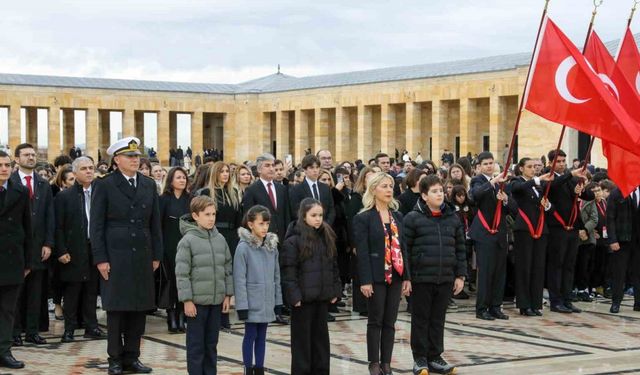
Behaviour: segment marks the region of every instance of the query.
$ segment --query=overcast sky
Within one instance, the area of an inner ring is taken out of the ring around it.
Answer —
[[[304,76],[383,67],[420,64],[530,51],[533,45],[544,0],[371,0],[367,1],[353,0],[272,0],[268,1],[128,0],[93,1],[52,0],[32,1],[10,1],[3,6],[0,21],[0,73],[15,73],[218,83],[238,83],[274,73],[280,63],[284,74]],[[550,15],[578,46],[582,45],[593,6],[593,0],[551,0]],[[596,29],[604,41],[618,39],[622,35],[632,4],[632,0],[605,0],[596,20]],[[6,138],[6,117],[0,110],[0,142]],[[631,26],[640,32],[639,20]],[[179,138],[188,139],[187,134],[179,134]]]

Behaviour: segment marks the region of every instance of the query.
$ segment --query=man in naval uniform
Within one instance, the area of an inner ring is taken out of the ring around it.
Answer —
[[[158,267],[163,255],[159,201],[154,181],[138,172],[140,161],[139,140],[134,137],[127,137],[112,144],[107,151],[117,166],[116,171],[96,180],[92,196],[90,218],[90,236],[94,263],[97,267],[101,276],[100,280],[102,305],[107,314],[109,369],[108,374],[121,374],[125,372],[148,373],[153,370],[139,362],[141,337],[145,330],[146,312],[155,308],[154,295],[154,272]]]

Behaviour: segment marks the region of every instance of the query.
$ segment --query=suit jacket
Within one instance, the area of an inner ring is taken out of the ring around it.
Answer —
[[[566,172],[563,174],[555,177],[551,184],[548,198],[554,209],[547,212],[547,220],[549,227],[559,229],[563,227],[561,223],[555,218],[554,211],[558,212],[567,225],[570,218],[572,207],[576,196],[575,192],[575,188],[581,179],[572,176],[570,172]],[[583,191],[580,197],[584,200],[589,201],[594,199],[594,194],[590,191]],[[577,220],[574,226],[576,230],[581,223],[580,215],[578,214]]]
[[[89,236],[87,231],[88,225],[85,209],[85,204],[84,189],[80,184],[76,183],[75,185],[57,194],[54,201],[56,220],[54,261],[58,263],[60,280],[64,282],[81,282],[88,281],[92,270],[94,266],[92,261],[91,250],[87,241]],[[70,262],[66,264],[59,263],[56,259],[68,253],[71,258]]]
[[[309,185],[305,178],[305,181],[292,187],[289,192],[289,198],[291,210],[291,219],[295,221],[298,217],[298,212],[301,201],[307,198],[313,198],[313,194]],[[333,224],[336,215],[332,191],[327,185],[316,181],[316,183],[320,200],[324,209],[324,213],[323,217],[324,221],[331,225]]]
[[[54,248],[55,232],[55,221],[53,198],[52,192],[50,184],[36,173],[33,173],[34,178],[32,182],[34,193],[33,199],[31,201],[32,227],[31,266],[31,270],[43,270],[47,268],[46,263],[41,261],[42,246],[48,246],[52,249]],[[11,174],[10,179],[15,183],[23,185],[21,179],[17,171]]]
[[[501,247],[506,249],[507,245],[507,235],[506,218],[508,211],[517,209],[513,200],[508,198],[508,205],[502,207],[500,224],[498,227],[498,233],[492,235],[482,224],[480,218],[481,211],[488,225],[491,226],[493,222],[496,210],[498,200],[496,196],[499,190],[499,185],[492,186],[488,179],[483,175],[477,175],[472,178],[470,185],[471,186],[470,195],[476,205],[478,212],[469,229],[469,235],[474,241],[489,242],[498,242]]]
[[[32,239],[31,216],[29,193],[26,187],[13,179],[9,179],[7,189],[5,193],[4,205],[0,203],[0,286],[18,285],[23,283],[24,279],[24,271],[30,268],[32,254]]]
[[[606,223],[608,237],[607,244],[626,242],[638,241],[639,237],[638,232],[640,229],[640,213],[634,203],[631,195],[624,199],[620,191],[617,187],[612,191],[607,200]]]
[[[519,209],[520,209],[526,214],[535,230],[537,229],[538,222],[540,215],[540,203],[544,195],[544,191],[546,184],[544,181],[538,187],[533,179],[526,181],[521,175],[511,180],[509,185],[512,196]],[[514,231],[524,231],[529,232],[529,228],[522,216],[518,214],[513,216],[515,216]],[[546,219],[541,234],[548,234],[548,229]],[[534,192],[534,188],[538,191],[539,195]]]
[[[358,274],[360,278],[360,285],[364,285],[385,282],[385,248],[384,227],[379,212],[374,208],[360,213],[354,217],[353,222],[355,241],[357,245],[357,260]],[[409,263],[409,259],[403,236],[403,216],[400,212],[394,211],[392,215],[398,227],[403,259],[404,269],[402,276],[403,280],[410,280]]]
[[[242,202],[243,212],[246,213],[252,207],[256,205],[262,205],[268,208],[272,216],[269,227],[269,231],[278,235],[279,245],[283,242],[290,219],[290,213],[287,189],[285,186],[274,182],[272,188],[275,189],[277,208],[273,207],[266,188],[260,179],[258,179],[246,189],[243,195]]]
[[[146,311],[155,308],[155,289],[152,262],[162,260],[163,254],[161,223],[159,209],[159,199],[154,180],[137,173],[137,188],[133,188],[121,172],[117,171],[95,180],[92,195],[90,222],[90,235],[94,264],[109,262],[111,270],[107,281],[100,277],[102,303],[104,311]]]

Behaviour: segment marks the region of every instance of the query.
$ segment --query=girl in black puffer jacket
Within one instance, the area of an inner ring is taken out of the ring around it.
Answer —
[[[320,202],[311,198],[306,198],[301,202],[298,214],[298,220],[290,225],[280,255],[280,263],[284,292],[292,306],[291,319],[291,353],[292,357],[291,374],[329,374],[329,335],[327,323],[328,305],[335,302],[342,292],[342,288],[336,255],[335,234],[329,225],[323,222],[323,208]]]
[[[467,272],[465,240],[464,228],[452,206],[444,202],[443,184],[437,176],[431,174],[420,181],[420,192],[421,196],[412,212],[404,217],[404,238],[410,262],[412,290],[412,298],[422,303],[414,303],[412,307],[411,336],[411,346],[414,358],[414,373],[422,375],[429,372],[451,374],[455,368],[442,359],[445,316],[449,300],[453,294],[457,294],[462,290]]]

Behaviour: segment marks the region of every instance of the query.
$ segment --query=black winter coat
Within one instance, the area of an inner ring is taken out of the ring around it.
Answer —
[[[121,172],[116,171],[96,180],[93,189],[91,211],[90,232],[94,264],[110,262],[110,273],[107,282],[100,276],[102,306],[105,311],[148,311],[155,307],[155,294],[153,261],[162,261],[163,253],[159,200],[155,181],[137,172],[137,188],[133,188]]]
[[[27,188],[20,183],[10,179],[8,182],[7,189],[4,193],[4,204],[0,203],[0,286],[18,285],[24,283],[24,271],[30,268],[32,252],[31,219],[31,215],[29,195]]]
[[[87,243],[88,236],[87,229],[88,225],[86,217],[84,198],[84,190],[81,185],[77,183],[73,186],[58,193],[54,201],[56,218],[56,222],[55,241],[56,245],[54,253],[52,256],[54,262],[58,263],[60,280],[64,282],[83,282],[89,280],[93,266],[91,251]],[[70,262],[66,264],[59,263],[57,259],[65,254],[69,254],[71,258]]]
[[[302,248],[302,238],[296,222],[291,222],[280,255],[281,278],[286,299],[291,305],[295,305],[299,300],[303,303],[318,302],[328,302],[333,299],[341,296],[342,288],[336,256],[326,257],[326,246],[318,233],[318,238],[314,241],[316,245],[312,257],[307,259],[301,259],[300,252]]]
[[[633,201],[632,194],[624,199],[618,187],[610,193],[607,202],[607,215],[606,224],[608,236],[608,244],[612,244],[618,242],[628,243],[633,241],[637,242],[639,237],[638,233],[640,230],[640,212]]]
[[[431,211],[421,198],[412,212],[408,213],[404,220],[404,238],[410,263],[412,283],[433,283],[440,284],[453,282],[456,277],[467,276],[467,269],[465,239],[464,227],[452,207],[448,204],[443,204],[442,216],[434,217]]]

